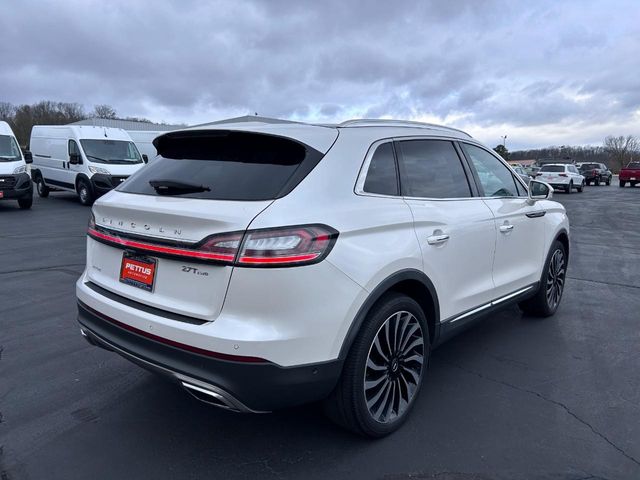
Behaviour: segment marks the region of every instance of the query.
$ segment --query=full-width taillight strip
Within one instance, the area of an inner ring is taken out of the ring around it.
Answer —
[[[99,231],[93,228],[88,228],[88,235],[97,240],[124,247],[162,254],[179,256],[189,258],[229,262],[233,262],[235,255],[231,255],[207,252],[196,250],[192,250],[174,247],[163,246],[135,240],[123,238]]]

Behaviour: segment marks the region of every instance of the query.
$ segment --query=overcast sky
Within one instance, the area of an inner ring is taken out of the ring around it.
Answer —
[[[598,143],[608,134],[640,134],[640,0],[432,1],[262,1],[62,0],[56,1],[0,0],[0,102],[31,103],[44,99],[82,103],[88,111],[101,102],[112,105],[121,116],[143,116],[155,121],[198,123],[250,113],[306,121],[338,121],[358,117],[386,117],[432,121],[462,128],[493,147],[506,135],[508,149],[532,146]]]

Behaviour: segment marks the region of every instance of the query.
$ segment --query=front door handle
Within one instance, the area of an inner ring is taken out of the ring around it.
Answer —
[[[427,237],[427,243],[430,245],[434,245],[441,244],[449,240],[449,238],[450,238],[448,234],[440,234],[438,235],[434,235]]]
[[[500,232],[503,233],[507,233],[513,230],[514,226],[509,224],[510,225],[501,225],[499,228]]]

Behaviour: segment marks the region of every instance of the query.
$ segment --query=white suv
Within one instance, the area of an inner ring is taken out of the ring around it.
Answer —
[[[542,166],[535,178],[545,182],[555,188],[561,188],[567,193],[571,194],[573,189],[577,189],[579,193],[583,192],[585,184],[585,178],[574,165],[568,164],[548,164],[543,166]]]
[[[531,181],[530,189],[501,158],[463,132],[449,128],[409,122],[357,120],[335,125],[251,122],[190,129],[164,134],[154,141],[159,157],[95,203],[88,231],[86,270],[77,283],[80,330],[90,343],[112,350],[144,367],[165,374],[202,401],[237,411],[262,412],[324,399],[331,418],[357,432],[373,437],[391,433],[405,420],[423,383],[431,350],[475,320],[507,304],[517,301],[525,312],[545,316],[555,313],[562,296],[569,251],[569,226],[563,206],[550,200],[552,189],[542,182]]]

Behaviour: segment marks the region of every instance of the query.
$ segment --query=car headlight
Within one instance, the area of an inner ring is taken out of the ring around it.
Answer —
[[[99,167],[93,166],[89,166],[89,170],[91,173],[98,174],[103,174],[110,175],[110,173],[107,169]]]
[[[14,174],[26,173],[27,171],[27,166],[25,165],[21,165],[14,170],[13,173]]]

